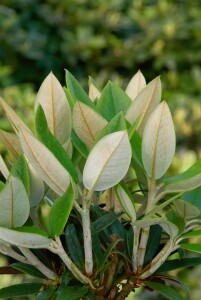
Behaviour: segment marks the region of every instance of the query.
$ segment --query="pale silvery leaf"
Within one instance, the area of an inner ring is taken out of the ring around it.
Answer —
[[[16,133],[18,133],[19,128],[21,128],[25,129],[30,132],[32,131],[28,128],[28,127],[19,117],[11,107],[1,98],[0,99],[0,104],[6,113],[7,116],[9,120],[10,121],[12,126]]]
[[[93,189],[96,191],[101,191],[109,188],[117,184],[126,174],[128,170],[130,163],[132,154],[128,136],[127,131],[118,131],[105,136],[94,147],[89,155],[84,168],[83,175],[83,182],[85,187],[90,190]]]
[[[73,148],[71,140],[69,139],[70,140],[66,141],[67,142],[63,144],[63,147],[66,152],[70,158],[72,158],[73,150]]]
[[[17,159],[21,153],[22,151],[18,137],[14,134],[7,132],[3,130],[0,130],[0,138],[8,150],[13,156],[13,157]]]
[[[168,184],[165,188],[166,193],[173,193],[185,191],[189,191],[198,187],[201,186],[201,174],[198,175],[193,177],[185,180],[183,180],[173,183]]]
[[[0,226],[7,227],[19,227],[23,225],[26,221],[28,219],[30,208],[29,200],[24,186],[22,182],[16,178],[11,176],[8,183],[5,188],[5,189],[1,191],[0,196]]]
[[[133,221],[137,220],[136,219],[136,213],[135,208],[133,204],[131,199],[127,193],[122,187],[123,186],[119,185],[118,186],[116,190],[118,199],[123,210],[130,218]]]
[[[1,228],[0,226],[0,239],[1,239],[6,242],[13,245],[28,248],[38,248],[36,249],[43,248],[47,248],[51,247],[52,241],[53,240],[49,239],[46,237],[38,234],[26,232],[20,232],[13,230],[5,228]]]
[[[183,219],[190,218],[195,218],[199,216],[200,214],[200,210],[198,208],[191,204],[182,200],[178,200],[174,202],[175,208],[176,206],[177,211],[181,217],[185,218]]]
[[[74,107],[73,116],[73,122],[74,128],[78,136],[86,145],[89,149],[92,148],[93,145],[96,138],[101,131],[107,124],[108,122],[99,114],[91,108],[85,104],[78,101],[77,101]]]
[[[148,119],[150,115],[156,106],[160,103],[161,97],[161,84],[160,77],[158,77],[153,80],[140,92],[131,105],[128,110],[126,115],[126,119],[132,124],[134,123],[137,118],[141,115],[141,116],[137,129],[140,134],[142,134],[143,130]]]
[[[51,188],[59,195],[61,195],[65,192],[68,187],[70,183],[70,178],[69,174],[56,158],[49,150],[49,149],[36,139],[35,137],[25,130],[21,130],[19,133],[19,136],[22,148],[28,160],[35,170],[39,175],[47,184]]]
[[[176,237],[179,231],[178,227],[174,224],[168,221],[165,221],[159,224],[168,235],[172,238]]]
[[[142,144],[142,158],[145,169],[149,177],[157,179],[163,176],[167,170],[171,163],[175,152],[175,134],[174,127],[170,111],[165,101],[159,104],[150,117],[146,124],[143,135]]]
[[[64,91],[62,87],[56,77],[55,77],[52,72],[45,78],[38,92],[35,105],[35,109],[37,109],[39,103],[41,105],[44,111],[47,120],[48,126],[53,135],[55,135],[62,145],[69,139],[71,128],[71,110]]]
[[[92,101],[93,102],[100,97],[100,93],[99,91],[93,83],[91,82],[89,86],[89,97]]]
[[[140,70],[133,76],[133,77],[130,81],[126,89],[126,94],[132,99],[130,100],[134,100],[137,96],[143,89],[146,85],[146,81],[143,75]]]
[[[8,178],[10,173],[1,155],[0,156],[0,171],[3,175],[6,180]]]
[[[45,187],[42,178],[37,173],[30,163],[28,163],[30,180],[30,206],[33,207],[37,205],[43,199],[45,192]]]
[[[162,224],[160,223],[164,222],[164,218],[158,217],[154,218],[147,219],[149,218],[147,218],[133,222],[132,221],[132,225],[137,227],[139,228],[143,228],[149,226],[151,226],[157,224]]]

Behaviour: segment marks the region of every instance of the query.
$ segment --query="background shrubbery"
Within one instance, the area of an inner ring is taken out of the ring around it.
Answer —
[[[199,0],[190,1],[184,0],[109,0],[44,0],[1,0],[0,5],[0,95],[33,125],[32,107],[35,99],[35,92],[51,69],[64,85],[64,68],[68,69],[82,82],[84,87],[87,88],[88,74],[95,78],[101,88],[110,78],[125,87],[128,81],[137,70],[141,69],[148,81],[161,74],[164,92],[163,96],[168,102],[171,108],[176,126],[178,145],[178,152],[171,170],[182,171],[194,162],[197,157],[201,155],[201,53],[201,4]],[[6,130],[10,127],[0,111],[0,127]],[[1,144],[0,150],[5,154]]]

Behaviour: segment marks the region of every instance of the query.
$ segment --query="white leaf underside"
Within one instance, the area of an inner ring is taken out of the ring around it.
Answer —
[[[143,75],[140,70],[133,76],[133,77],[130,81],[126,89],[126,94],[132,99],[130,100],[134,100],[137,96],[143,89],[146,85],[146,81]]]
[[[166,188],[165,186],[165,191],[168,193],[172,193],[185,191],[189,191],[198,187],[201,186],[201,174],[200,174],[196,176],[195,177],[180,181],[173,183],[167,184]]]
[[[162,102],[154,111],[147,122],[144,132],[142,142],[142,158],[145,169],[149,177],[157,179],[163,176],[167,170],[171,163],[175,152],[175,134],[174,127],[171,115],[168,107],[166,102]]]
[[[21,130],[19,134],[21,145],[24,152],[28,160],[35,170],[47,184],[51,188],[59,195],[62,195],[67,189],[70,183],[70,175],[66,170],[49,150],[49,149],[40,142],[32,135],[25,130]]]
[[[83,173],[83,182],[86,188],[90,190],[93,189],[97,191],[101,191],[109,188],[117,184],[126,174],[128,170],[130,164],[131,158],[131,148],[128,137],[127,131],[117,131],[119,132],[112,133],[102,138],[95,146],[90,153],[85,165]]]
[[[136,219],[136,214],[134,206],[131,199],[129,197],[125,190],[119,185],[117,188],[117,192],[119,196],[119,198],[118,198],[121,205],[123,209],[132,220],[133,221],[137,220]]]
[[[18,137],[14,134],[1,130],[0,131],[0,138],[8,150],[13,156],[13,157],[17,159],[21,153],[22,151]]]
[[[78,101],[77,101],[74,107],[73,118],[73,122],[74,128],[76,132],[79,137],[86,145],[89,149],[93,146],[95,140],[98,135],[107,124],[108,123],[103,117],[88,106]]]
[[[93,102],[100,97],[100,93],[98,89],[95,87],[93,83],[91,83],[89,87],[89,97],[92,101]]]
[[[64,91],[61,85],[52,72],[45,78],[38,92],[35,105],[36,110],[39,103],[42,106],[47,120],[48,126],[53,135],[55,135],[62,145],[69,139],[71,130],[71,110]]]
[[[0,226],[7,227],[19,227],[23,225],[25,223],[29,216],[30,206],[28,197],[26,193],[26,191],[22,182],[16,178],[11,176],[9,182],[3,191],[1,191],[0,196]]]

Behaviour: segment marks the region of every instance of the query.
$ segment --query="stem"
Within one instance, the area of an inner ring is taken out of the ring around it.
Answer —
[[[125,300],[128,295],[135,289],[136,285],[137,284],[133,282],[128,280],[127,283],[122,286],[122,289],[120,293],[119,291],[119,293],[115,299],[116,300]]]
[[[140,268],[141,270],[143,267],[145,254],[150,230],[150,226],[142,229],[141,239],[140,241],[138,257],[138,265]],[[154,205],[154,199],[156,187],[155,184],[155,180],[156,179],[152,178],[148,180],[150,181],[149,186],[148,198],[147,202],[146,213],[147,214],[153,209]]]
[[[0,253],[4,254],[5,255],[13,258],[23,263],[28,263],[28,262],[27,258],[21,255],[14,251],[11,247],[6,245],[0,244]]]
[[[48,278],[54,281],[54,280],[58,279],[58,277],[56,273],[55,273],[42,263],[28,248],[20,247],[18,247],[23,254],[28,260],[30,264],[34,266],[42,273]]]
[[[59,256],[67,267],[72,273],[81,283],[86,284],[90,284],[90,279],[88,278],[84,275],[81,272],[72,261],[65,251],[61,242],[59,238],[60,237],[56,237],[56,242],[54,242],[53,247],[50,247],[49,250],[54,253],[58,255],[60,255]]]
[[[92,244],[91,232],[90,217],[90,200],[86,199],[88,198],[83,198],[83,205],[81,214],[82,220],[83,230],[84,244],[85,262],[85,269],[86,273],[88,276],[92,275],[93,269],[93,263]]]
[[[108,269],[108,275],[107,280],[105,284],[105,287],[106,291],[109,291],[112,286],[114,279],[117,267],[119,260],[117,255],[115,253],[112,258],[112,261]]]
[[[144,272],[141,276],[142,279],[145,279],[150,276],[163,264],[174,249],[174,242],[171,238],[165,245],[163,248],[153,260],[148,270]]]
[[[132,256],[132,260],[133,272],[137,273],[138,263],[138,250],[139,242],[140,228],[136,227],[137,226],[132,226],[134,234],[133,251]]]

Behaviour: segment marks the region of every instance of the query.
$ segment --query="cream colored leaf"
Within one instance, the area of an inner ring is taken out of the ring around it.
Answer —
[[[0,227],[0,239],[1,239],[6,242],[13,245],[28,248],[38,248],[36,249],[43,248],[47,248],[51,247],[52,243],[52,240],[42,235],[37,234],[33,233],[25,232],[19,232],[11,229],[3,228]]]
[[[3,175],[6,180],[8,178],[10,173],[1,155],[0,156],[0,171]]]
[[[35,170],[47,184],[51,188],[59,195],[62,195],[67,189],[70,183],[70,178],[69,174],[56,158],[49,150],[49,149],[36,139],[35,137],[25,130],[21,130],[19,133],[19,136],[22,148],[28,160]]]
[[[14,134],[7,132],[3,130],[0,130],[0,138],[10,153],[17,159],[21,153],[22,151],[18,137]]]
[[[134,205],[131,199],[127,193],[122,187],[121,185],[118,185],[117,190],[116,189],[117,193],[118,199],[123,210],[131,219],[133,221],[137,220],[136,219],[136,213]]]
[[[126,118],[132,125],[140,114],[141,118],[138,125],[137,129],[140,134],[142,134],[143,130],[148,119],[150,115],[156,106],[160,103],[161,97],[161,84],[160,77],[158,77],[153,80],[140,92],[131,105],[128,110],[126,116]]]
[[[100,97],[100,93],[98,89],[97,89],[93,83],[90,83],[89,88],[89,97],[92,101],[93,102]]]
[[[175,134],[173,122],[169,109],[165,101],[161,102],[157,107],[151,115],[145,127],[142,142],[142,158],[145,169],[149,177],[157,179],[163,176],[167,170],[171,163],[175,152]]]
[[[28,127],[19,117],[11,107],[1,98],[0,99],[0,104],[6,113],[7,116],[9,120],[10,121],[12,126],[16,133],[18,133],[19,128],[21,128],[25,129],[30,132],[32,131],[28,128]]]
[[[63,143],[63,147],[66,152],[70,158],[72,158],[73,150],[73,148],[71,140],[69,139],[64,145]]]
[[[48,126],[53,135],[55,135],[62,145],[69,139],[71,131],[71,110],[64,91],[62,87],[56,77],[55,77],[52,72],[45,78],[38,92],[36,100],[35,108],[37,109],[38,103],[42,106],[47,120]]]
[[[7,227],[19,227],[23,225],[26,221],[28,219],[30,208],[29,200],[26,191],[22,182],[16,178],[11,176],[7,185],[1,192],[0,195],[0,226]]]
[[[108,122],[99,114],[91,108],[83,103],[77,101],[74,107],[73,116],[73,122],[74,128],[76,132],[79,137],[86,145],[89,149],[92,148],[92,147],[97,136],[101,131],[107,124]]]
[[[30,205],[31,207],[35,207],[36,205],[40,203],[40,202],[43,198],[45,193],[45,188],[44,183],[41,177],[37,173],[30,163],[28,163],[29,172],[30,180]]]
[[[199,216],[200,214],[200,210],[196,207],[190,203],[186,202],[182,200],[178,200],[174,202],[174,204],[180,216],[186,220],[186,218],[195,218]]]
[[[185,191],[189,191],[194,189],[200,186],[201,186],[201,174],[198,175],[193,177],[185,180],[180,181],[173,183],[168,184],[165,188],[166,193],[173,193]]]
[[[143,89],[146,85],[146,81],[143,75],[140,70],[133,76],[133,77],[130,81],[126,89],[126,94],[132,99],[130,100],[134,100],[137,96]]]
[[[90,190],[101,191],[109,188],[117,184],[126,174],[128,170],[130,163],[132,154],[128,136],[127,131],[118,131],[105,136],[94,147],[89,155],[84,168],[83,175],[83,182],[85,187]]]
[[[178,227],[174,224],[166,220],[165,221],[159,224],[168,235],[172,238],[174,238],[176,235],[177,237],[177,235],[179,231]]]

